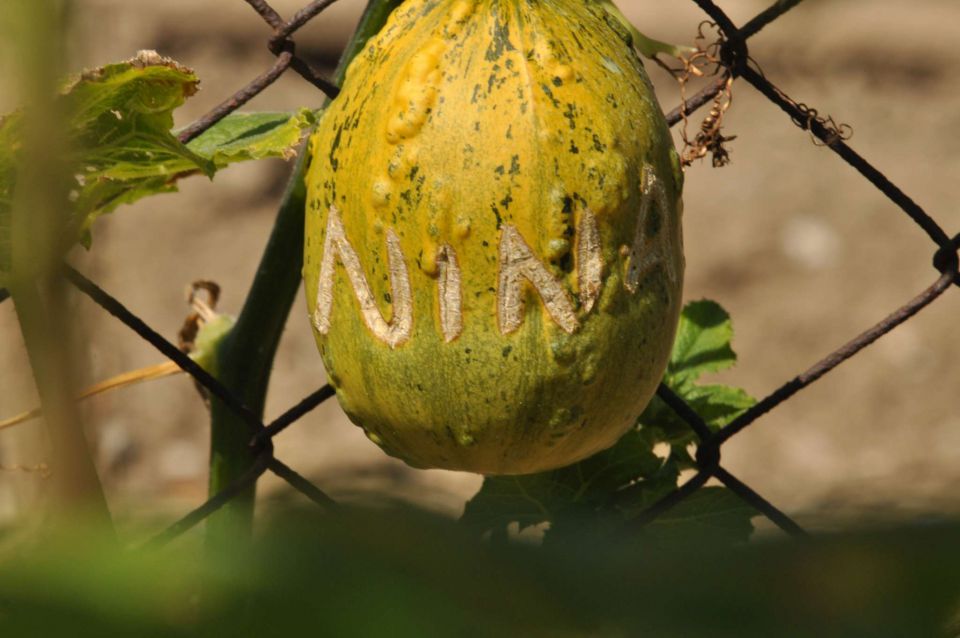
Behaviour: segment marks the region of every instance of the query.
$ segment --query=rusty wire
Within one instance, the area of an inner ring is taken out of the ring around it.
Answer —
[[[712,432],[700,415],[663,384],[657,395],[689,425],[699,440],[694,476],[630,521],[628,529],[637,529],[656,519],[705,485],[711,478],[719,481],[788,534],[799,537],[807,534],[795,521],[721,466],[721,447],[729,439],[924,309],[960,281],[958,253],[960,234],[950,237],[931,216],[876,168],[847,145],[848,128],[818,114],[817,110],[793,99],[769,81],[749,55],[747,40],[797,5],[802,0],[778,0],[739,29],[712,0],[693,0],[719,29],[720,37],[704,59],[716,64],[716,78],[688,100],[684,95],[681,105],[665,115],[671,127],[684,120],[695,111],[728,95],[734,80],[741,78],[782,109],[799,128],[809,131],[819,143],[838,154],[911,218],[933,241],[933,265],[940,275],[927,289],[869,329],[821,359],[816,365],[785,383],[717,432]],[[251,447],[258,454],[250,468],[225,489],[147,542],[154,547],[170,542],[200,522],[253,484],[269,470],[325,509],[332,510],[336,503],[324,492],[277,459],[273,453],[272,438],[335,394],[329,385],[320,388],[267,426],[222,384],[105,291],[69,266],[64,275],[73,285],[155,347],[194,378],[197,383],[241,417],[251,432]],[[264,0],[245,0],[274,31],[266,44],[276,58],[274,65],[180,133],[180,141],[189,142],[270,86],[290,69],[333,98],[339,90],[298,57],[291,37],[336,0],[314,0],[287,21]],[[0,288],[0,303],[7,298],[7,292]]]

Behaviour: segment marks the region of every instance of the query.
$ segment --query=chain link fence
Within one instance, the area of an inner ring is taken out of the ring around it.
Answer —
[[[662,383],[657,393],[694,431],[698,439],[695,474],[677,489],[648,508],[629,523],[637,529],[649,523],[700,489],[713,477],[787,533],[799,537],[808,533],[787,515],[725,469],[721,463],[723,445],[772,410],[923,310],[954,285],[960,286],[960,233],[951,237],[924,209],[846,143],[846,129],[819,115],[815,109],[794,100],[769,81],[749,54],[749,40],[803,0],[778,0],[740,28],[711,0],[693,0],[709,17],[721,34],[714,48],[722,72],[704,88],[665,115],[670,127],[686,121],[690,114],[715,101],[737,79],[752,86],[782,110],[796,126],[810,133],[816,141],[837,154],[909,216],[931,239],[932,265],[938,275],[929,287],[874,325],[784,384],[717,432],[711,431],[702,417]],[[263,423],[235,394],[106,291],[71,267],[64,271],[69,282],[166,356],[246,423],[256,457],[246,472],[210,499],[152,538],[147,545],[165,545],[208,517],[232,499],[252,487],[267,471],[275,474],[324,509],[335,509],[336,501],[273,455],[272,438],[335,394],[331,386],[323,386],[271,422]],[[269,87],[286,72],[294,71],[332,99],[340,90],[297,55],[293,35],[336,0],[315,0],[286,21],[266,0],[245,0],[273,31],[266,45],[276,57],[274,65],[180,133],[180,140],[186,144]],[[0,290],[0,303],[8,297],[6,290]]]

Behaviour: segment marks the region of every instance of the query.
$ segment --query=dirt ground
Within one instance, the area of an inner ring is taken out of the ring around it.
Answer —
[[[718,378],[762,397],[920,292],[936,279],[930,242],[908,218],[830,151],[817,147],[776,108],[745,83],[738,83],[727,122],[734,162],[721,170],[704,163],[689,168],[685,195],[686,297],[717,299],[734,317],[739,366]],[[813,527],[829,527],[861,516],[940,516],[960,513],[956,485],[960,477],[960,339],[956,331],[960,294],[954,289],[916,318],[734,438],[723,450],[724,466],[777,505]],[[772,81],[794,97],[854,127],[853,145],[953,233],[960,229],[960,212],[948,183],[960,174],[953,141],[960,138],[960,81],[957,76],[960,5],[956,0],[809,0],[753,40],[750,51]],[[145,200],[97,223],[93,250],[72,255],[77,266],[172,340],[185,314],[184,287],[196,278],[214,279],[224,287],[222,311],[237,313],[265,242],[289,166],[279,161],[232,167],[210,182],[199,178],[182,184],[182,193]],[[205,409],[189,380],[178,376],[97,398],[83,407],[112,507],[125,524],[148,512],[174,516],[201,502],[205,494],[208,425]],[[178,115],[184,125],[271,65],[266,28],[244,2],[77,0],[73,66],[78,69],[130,57],[139,49],[152,48],[198,70],[204,89]],[[330,401],[276,439],[277,455],[337,498],[368,500],[399,497],[455,514],[481,483],[478,476],[439,471],[414,471],[386,457]],[[71,320],[87,342],[84,380],[92,381],[161,360],[159,355],[116,321],[78,297]],[[325,382],[301,300],[295,308],[276,361],[266,417],[275,416]],[[32,407],[35,399],[11,303],[0,305],[0,417]],[[621,5],[643,32],[667,41],[690,42],[703,16],[693,3],[674,0],[622,0]],[[318,64],[328,64],[342,46],[362,2],[342,0],[300,34],[298,51]],[[43,482],[36,474],[0,471],[0,522],[9,521],[29,506]],[[250,109],[287,109],[318,104],[321,95],[292,73],[251,104]],[[0,466],[43,462],[37,423],[0,434]],[[734,21],[743,22],[769,3],[765,0],[723,0]],[[651,67],[665,109],[677,104],[676,84],[665,73]],[[277,479],[265,478],[259,492],[266,499],[290,493]],[[290,16],[302,0],[276,0],[275,7]]]

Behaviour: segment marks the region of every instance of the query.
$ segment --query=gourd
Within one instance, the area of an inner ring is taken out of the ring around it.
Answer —
[[[414,466],[499,474],[523,474],[564,466],[609,447],[632,426],[654,392],[667,363],[679,315],[684,267],[680,224],[682,177],[679,161],[653,89],[621,23],[598,2],[587,0],[407,0],[349,67],[342,93],[329,105],[309,146],[304,274],[308,310],[329,380],[347,416],[384,450]]]

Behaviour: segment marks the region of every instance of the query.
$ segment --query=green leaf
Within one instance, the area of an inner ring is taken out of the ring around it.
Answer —
[[[688,386],[673,389],[706,423],[713,430],[718,430],[754,404],[755,400],[741,389],[723,385],[700,386],[692,384]],[[688,424],[658,397],[654,397],[638,420],[640,427],[659,431],[660,441],[676,445],[685,445],[696,441],[696,436]]]
[[[667,370],[666,379],[668,385],[678,387],[696,380],[704,373],[719,371],[733,366],[736,361],[736,355],[731,347],[733,332],[729,314],[716,302],[704,300],[688,304],[682,311],[674,347]]]
[[[314,112],[305,108],[294,114],[273,112],[233,113],[186,145],[190,150],[213,161],[217,168],[236,162],[274,157],[292,158],[296,153],[296,148],[306,132],[317,122]]]
[[[653,441],[647,431],[631,430],[616,445],[581,462],[558,470],[530,475],[487,478],[478,494],[467,504],[462,521],[480,532],[502,529],[512,522],[518,523],[522,528],[548,521],[557,521],[566,518],[580,519],[612,505],[615,493],[624,486],[656,474],[664,462],[653,453]]]
[[[644,536],[662,543],[679,544],[689,544],[705,542],[716,543],[745,543],[754,529],[750,520],[759,513],[727,488],[710,486],[699,489],[670,510],[653,521],[644,528]]]
[[[652,547],[648,544],[588,542],[556,547],[479,543],[436,514],[412,508],[364,508],[357,503],[329,517],[316,508],[276,502],[262,515],[260,532],[245,552],[228,551],[197,561],[201,535],[192,533],[159,550],[123,551],[78,524],[62,538],[45,531],[38,543],[24,525],[0,531],[6,552],[0,554],[0,636],[183,638],[206,636],[351,636],[403,638],[429,636],[605,637],[816,638],[905,638],[958,635],[960,553],[956,549],[960,526],[925,519],[903,526],[840,533],[823,531],[810,543],[775,537],[760,543],[722,548],[708,545]],[[149,509],[139,514],[125,535],[134,540],[170,517]]]
[[[571,503],[574,499],[574,491],[555,480],[550,472],[524,476],[487,477],[480,490],[466,505],[461,521],[480,533],[503,529],[512,522],[517,522],[523,528],[550,520],[556,507]]]
[[[62,99],[69,118],[70,140],[64,145],[71,152],[77,175],[72,228],[89,243],[88,230],[97,217],[150,194],[175,190],[175,181],[183,176],[196,173],[212,176],[216,168],[212,161],[195,153],[179,142],[172,132],[174,111],[198,90],[199,81],[191,70],[152,52],[140,52],[137,57],[127,62],[109,65],[84,74],[65,89]]]
[[[706,386],[692,386],[682,394],[684,398],[712,429],[717,430],[724,426],[747,409],[753,406],[757,402],[742,389],[723,385],[708,385]]]
[[[87,72],[66,86],[59,97],[63,113],[68,113],[68,134],[63,151],[74,167],[75,181],[71,195],[71,211],[64,223],[64,251],[79,240],[89,246],[91,224],[100,216],[146,196],[176,191],[177,180],[197,173],[212,177],[217,170],[235,162],[272,157],[290,158],[303,137],[315,123],[315,116],[307,108],[292,114],[274,113],[232,114],[186,146],[173,133],[174,111],[197,91],[199,82],[193,71],[153,52],[142,52],[132,60]],[[21,110],[0,121],[0,286],[10,271],[10,211],[14,194],[23,114]]]
[[[654,454],[653,449],[656,442],[651,436],[651,432],[635,429],[625,434],[614,446],[570,467],[555,472],[563,477],[566,483],[578,486],[577,495],[587,501],[605,505],[612,493],[635,481],[652,476],[663,466],[663,459]]]
[[[672,454],[670,458],[653,474],[648,477],[643,481],[638,482],[621,489],[615,495],[616,508],[628,519],[633,517],[650,507],[676,489],[681,469],[681,463],[676,459],[676,455]]]

